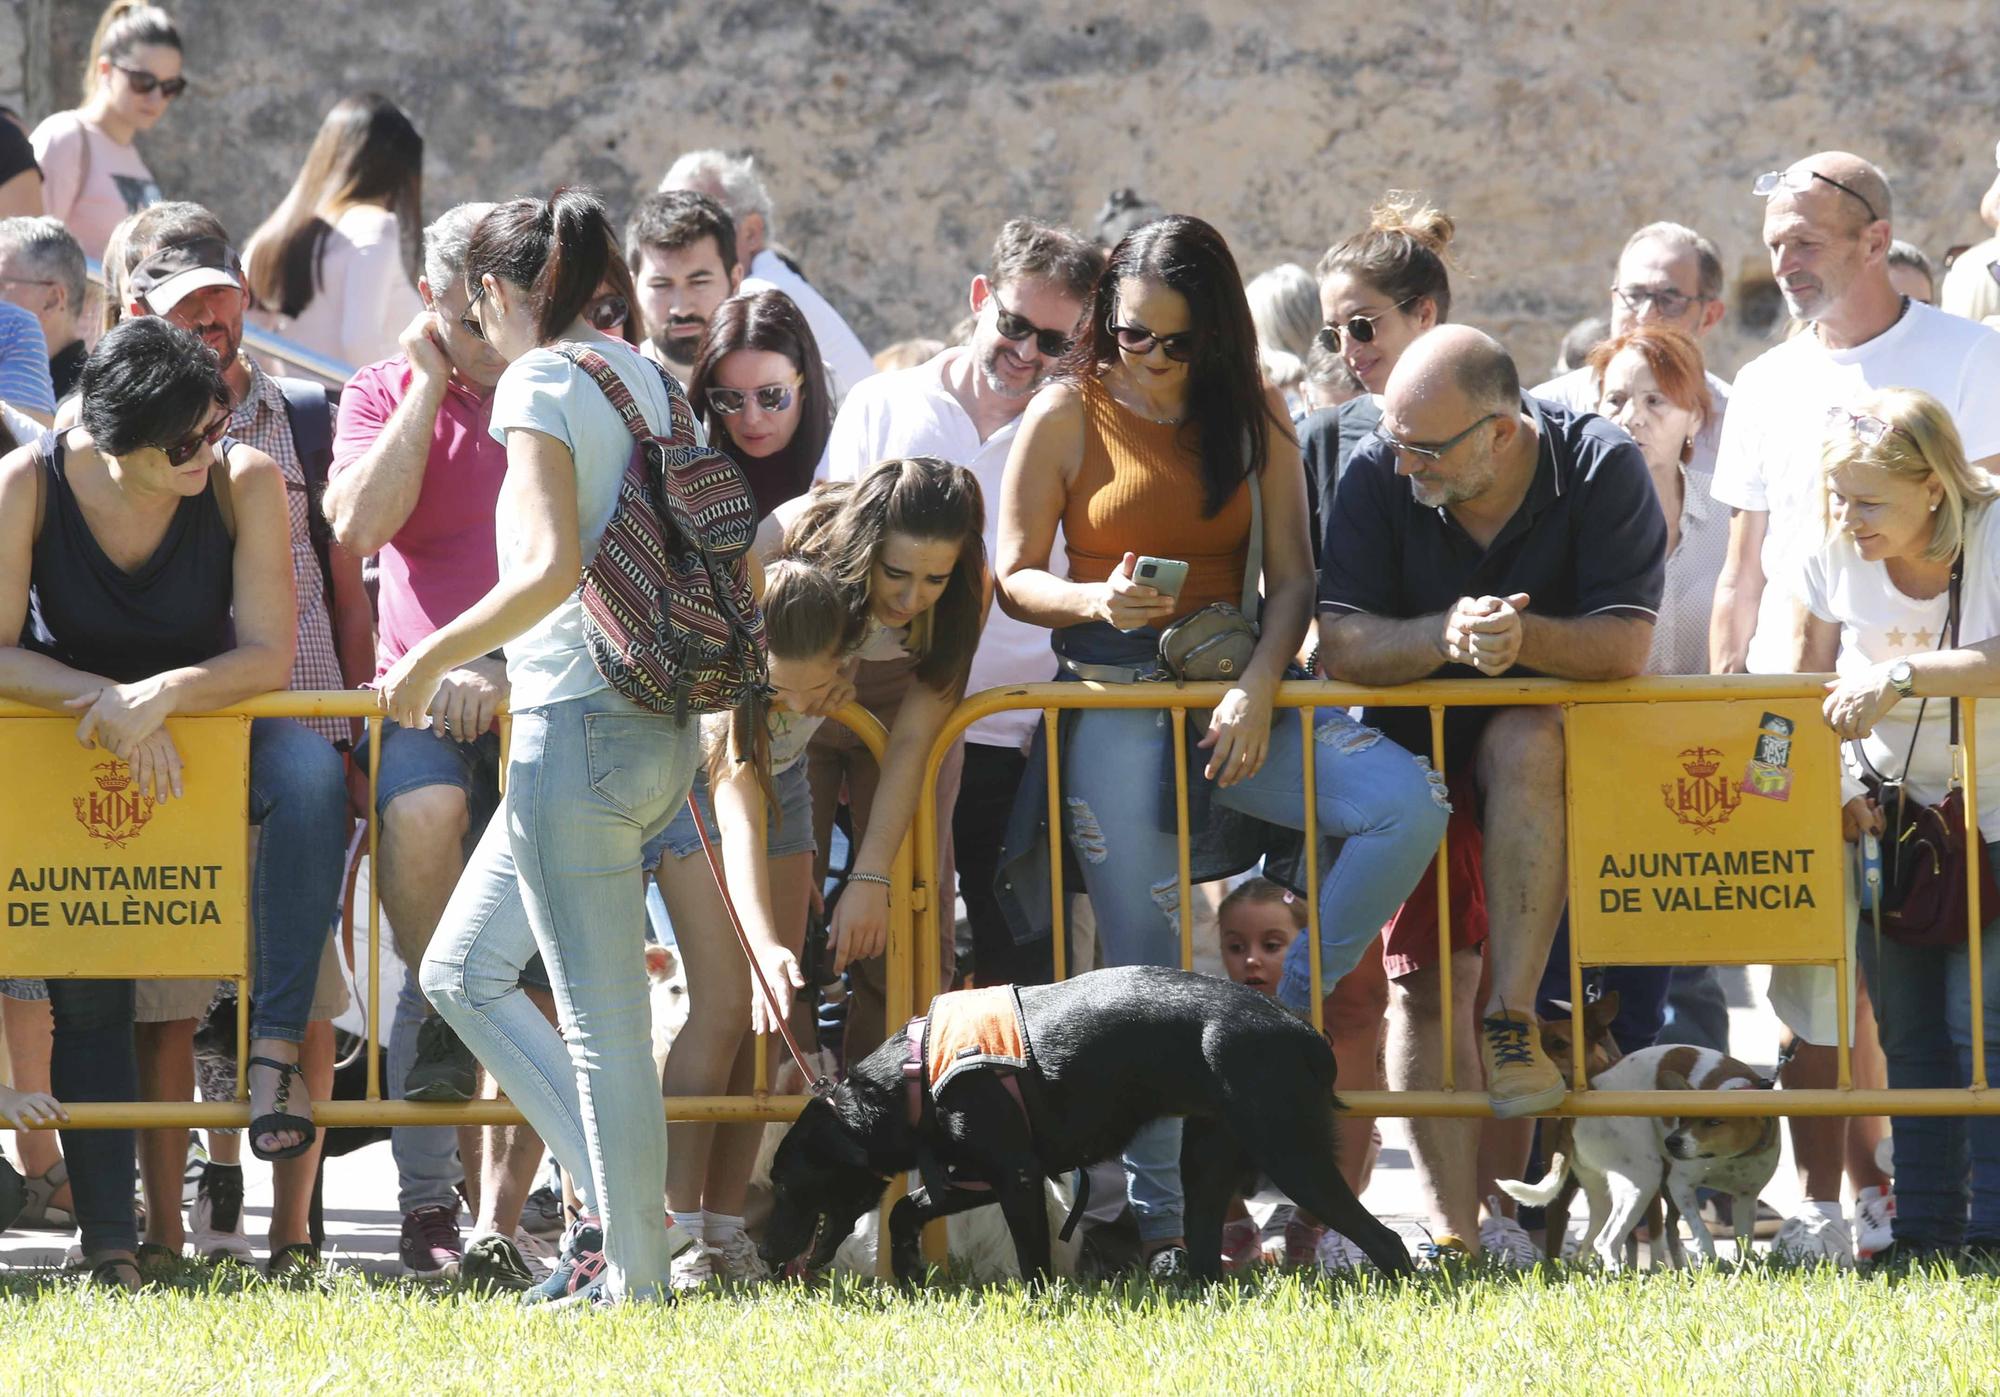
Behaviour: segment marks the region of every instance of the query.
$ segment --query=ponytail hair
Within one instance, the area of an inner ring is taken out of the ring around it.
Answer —
[[[174,20],[164,9],[132,0],[113,0],[101,14],[90,44],[82,84],[83,101],[87,102],[96,95],[99,85],[98,62],[108,57],[114,64],[146,46],[164,46],[181,52],[182,43]]]
[[[945,589],[933,606],[910,623],[907,647],[917,660],[914,677],[937,693],[954,697],[962,692],[983,623],[987,579],[983,495],[972,471],[934,457],[920,456],[884,461],[855,482],[824,482],[812,488],[806,506],[787,531],[782,552],[822,562],[839,585],[854,622],[864,636],[870,624],[873,569],[890,534],[955,544],[959,554]]]
[[[1338,271],[1357,278],[1402,310],[1420,298],[1432,301],[1437,323],[1448,321],[1451,301],[1449,248],[1455,233],[1455,221],[1418,195],[1393,189],[1369,211],[1369,229],[1334,246],[1322,258],[1315,271],[1320,283]]]
[[[601,200],[590,190],[567,186],[558,188],[549,200],[522,197],[495,206],[476,225],[467,251],[465,273],[469,284],[476,285],[488,274],[526,291],[539,343],[553,343],[582,314],[617,257],[615,237]]]

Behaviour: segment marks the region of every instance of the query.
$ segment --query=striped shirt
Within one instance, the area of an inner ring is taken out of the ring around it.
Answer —
[[[53,417],[56,402],[48,360],[48,349],[39,321],[33,313],[10,302],[0,301],[0,398],[19,411]]]
[[[290,428],[284,397],[277,381],[250,362],[251,386],[231,416],[230,435],[269,456],[277,463],[285,480],[298,619],[297,648],[289,687],[295,691],[339,690],[345,687],[337,653],[322,574],[308,526],[308,491],[303,468]],[[300,720],[332,741],[343,742],[351,738],[351,727],[346,719],[321,718]]]

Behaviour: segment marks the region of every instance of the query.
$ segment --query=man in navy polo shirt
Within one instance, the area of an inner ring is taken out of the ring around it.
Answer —
[[[1603,420],[1523,396],[1516,367],[1498,342],[1467,326],[1443,326],[1413,344],[1388,381],[1379,435],[1358,448],[1329,515],[1321,560],[1321,665],[1330,678],[1375,687],[1429,678],[1544,675],[1579,680],[1617,680],[1643,671],[1663,587],[1666,531],[1642,454],[1626,435]],[[1491,995],[1482,1009],[1481,1054],[1495,1114],[1507,1118],[1546,1110],[1561,1100],[1565,1083],[1540,1048],[1532,1008],[1566,895],[1564,753],[1559,708],[1525,706],[1447,710],[1445,768],[1477,793],[1484,836],[1483,870],[1490,925]],[[1430,1120],[1415,1130],[1420,1165],[1450,1223],[1476,1210],[1473,1122]],[[1390,1052],[1391,1087],[1435,1089],[1442,1081],[1437,970],[1432,966],[1396,981],[1399,1007],[1423,1026],[1405,1053]],[[1430,750],[1424,709],[1376,709],[1368,720],[1413,752]],[[1480,974],[1476,951],[1454,955],[1455,1008],[1462,1023]]]

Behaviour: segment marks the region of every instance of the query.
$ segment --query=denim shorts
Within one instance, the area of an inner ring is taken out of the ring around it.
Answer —
[[[767,856],[773,859],[799,853],[813,853],[818,851],[813,829],[811,794],[805,761],[801,760],[774,776],[772,782],[777,798],[775,806],[767,806]],[[642,859],[648,869],[658,864],[663,851],[683,858],[701,851],[701,844],[691,814],[684,804],[669,824],[647,844]],[[691,794],[701,809],[711,841],[720,841],[705,771],[697,771]]]
[[[46,982],[40,979],[0,978],[0,997],[29,1002],[45,1001],[49,998]]]

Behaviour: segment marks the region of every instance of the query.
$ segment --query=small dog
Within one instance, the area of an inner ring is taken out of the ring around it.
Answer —
[[[889,1240],[892,1269],[900,1281],[920,1273],[919,1229],[927,1221],[998,1201],[1011,1234],[1021,1275],[1040,1282],[1051,1276],[1051,1241],[1043,1180],[1119,1153],[1142,1124],[1169,1115],[1184,1119],[1181,1168],[1190,1272],[1199,1280],[1219,1277],[1223,1217],[1229,1197],[1251,1186],[1260,1168],[1287,1196],[1354,1241],[1385,1274],[1412,1270],[1403,1242],[1361,1206],[1334,1166],[1334,1061],[1327,1041],[1264,994],[1214,977],[1152,967],[1123,967],[1016,990],[1021,1069],[954,1070],[933,1089],[913,1079],[930,1061],[930,1037],[898,1034],[856,1065],[839,1088],[807,1105],[771,1163],[773,1207],[761,1252],[774,1268],[802,1256],[812,1271],[825,1267],[862,1214],[877,1205],[890,1175],[920,1168],[927,1182],[893,1207]]]
[[[1553,1157],[1550,1172],[1535,1185],[1505,1179],[1499,1185],[1517,1201],[1544,1206],[1559,1195],[1566,1175],[1573,1174],[1589,1201],[1590,1219],[1584,1242],[1612,1272],[1622,1269],[1629,1248],[1636,1255],[1634,1229],[1664,1187],[1670,1206],[1663,1230],[1671,1265],[1685,1265],[1674,1211],[1686,1220],[1696,1250],[1704,1261],[1716,1260],[1714,1242],[1700,1216],[1695,1190],[1708,1186],[1733,1196],[1738,1260],[1746,1259],[1753,1234],[1757,1195],[1775,1173],[1780,1147],[1776,1116],[1751,1117],[1582,1117],[1573,1122],[1573,1154],[1566,1160]],[[1632,1054],[1593,1079],[1592,1087],[1604,1090],[1765,1090],[1773,1084],[1745,1065],[1711,1050],[1684,1045],[1661,1045]]]
[[[1622,1059],[1622,1052],[1610,1030],[1621,1006],[1619,991],[1613,989],[1586,1003],[1583,1016],[1586,1040],[1585,1077],[1587,1082]],[[1574,1059],[1573,1026],[1566,1001],[1554,1001],[1560,1017],[1537,1020],[1542,1047],[1566,1082],[1572,1077]],[[1572,1175],[1544,1210],[1545,1251],[1552,1258],[1560,1255],[1566,1238],[1571,1204],[1579,1185]],[[1541,1120],[1541,1153],[1553,1169],[1561,1168],[1571,1154],[1575,1118],[1553,1117]]]

